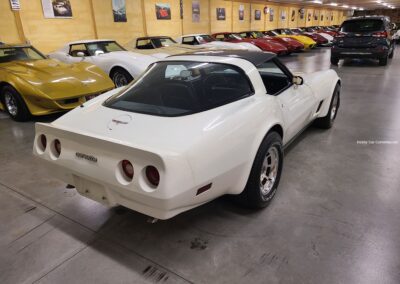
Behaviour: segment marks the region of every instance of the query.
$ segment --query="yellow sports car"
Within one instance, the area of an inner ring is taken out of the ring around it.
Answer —
[[[114,88],[114,85],[110,78],[99,68],[89,63],[66,64],[52,59],[48,59],[32,46],[28,45],[12,45],[0,44],[0,109],[6,111],[15,121],[24,121],[29,119],[30,115],[44,115],[56,112],[68,110],[75,108],[87,100],[95,96]]]
[[[313,48],[317,46],[317,44],[314,40],[309,37],[302,35],[297,35],[292,32],[288,29],[274,29],[276,30],[266,32],[268,35],[282,37],[289,37],[297,40],[303,44],[305,49],[309,49]]]

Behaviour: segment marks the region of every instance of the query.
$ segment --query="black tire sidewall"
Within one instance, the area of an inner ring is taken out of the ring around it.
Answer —
[[[279,184],[283,166],[283,149],[282,140],[279,134],[275,132],[270,132],[265,138],[260,146],[255,158],[246,187],[242,194],[244,195],[245,201],[248,206],[251,207],[261,208],[267,206],[274,196]],[[276,179],[272,189],[267,195],[263,195],[260,188],[260,176],[263,163],[267,152],[271,147],[275,147],[278,152],[279,160],[278,171]]]
[[[133,77],[125,70],[121,68],[118,68],[112,72],[111,77],[112,80],[115,86],[117,87],[114,77],[117,75],[115,74],[120,74],[124,76],[127,82],[128,85],[133,79]]]
[[[20,95],[13,87],[9,86],[5,86],[0,90],[1,96],[1,100],[5,110],[11,118],[17,121],[25,121],[29,118],[30,114],[28,109],[24,101]],[[5,92],[9,93],[17,103],[17,115],[12,115],[9,111],[5,103]]]

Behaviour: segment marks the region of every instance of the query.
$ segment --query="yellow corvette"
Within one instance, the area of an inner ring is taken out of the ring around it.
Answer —
[[[12,45],[0,44],[0,109],[6,111],[15,121],[25,121],[32,115],[44,115],[56,112],[73,109],[89,99],[114,88],[114,84],[107,75],[99,68],[89,63],[66,64],[52,59],[48,59],[32,46],[28,45]]]
[[[314,40],[309,37],[302,35],[297,35],[291,32],[290,30],[286,29],[276,29],[272,31],[267,31],[268,35],[282,37],[289,37],[297,40],[303,44],[305,48],[305,49],[309,49],[313,48],[317,46],[317,44]]]

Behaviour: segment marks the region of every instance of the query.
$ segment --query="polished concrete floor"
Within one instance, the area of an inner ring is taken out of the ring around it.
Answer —
[[[0,283],[235,283],[400,283],[400,51],[386,68],[372,61],[354,61],[342,63],[336,69],[343,80],[342,104],[335,126],[326,132],[310,127],[286,152],[283,176],[277,195],[269,207],[261,211],[252,211],[241,209],[226,198],[222,198],[169,220],[148,224],[145,216],[123,208],[110,209],[78,195],[75,190],[49,176],[38,161],[31,157],[34,123],[15,123],[0,113]],[[308,72],[330,68],[329,49],[321,49],[283,58],[292,70]],[[50,122],[54,117],[40,119]]]

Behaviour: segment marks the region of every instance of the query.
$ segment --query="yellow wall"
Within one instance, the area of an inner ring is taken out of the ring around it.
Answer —
[[[127,23],[114,23],[113,18],[111,0],[93,0],[93,12],[90,0],[70,0],[73,14],[72,19],[44,19],[41,0],[21,0],[21,9],[20,14],[22,22],[22,29],[18,29],[14,15],[10,8],[9,0],[0,0],[1,21],[0,28],[0,41],[11,42],[20,42],[19,30],[36,47],[46,53],[59,47],[69,41],[95,38],[97,29],[98,38],[113,38],[123,44],[138,36],[149,35],[167,35],[174,38],[182,34],[195,33],[210,33],[229,31],[260,30],[268,30],[278,28],[305,26],[340,24],[345,18],[343,11],[316,7],[306,7],[304,19],[300,20],[298,11],[301,7],[297,5],[261,3],[255,3],[219,0],[200,0],[200,23],[192,23],[192,0],[183,0],[184,16],[182,21],[180,17],[180,11],[179,0],[126,0]],[[155,3],[170,3],[172,20],[156,20]],[[216,8],[225,8],[226,16],[225,21],[218,21],[216,15]],[[270,14],[264,14],[264,6],[274,9],[274,20],[270,22]],[[244,5],[244,21],[239,21],[239,5]],[[261,11],[261,20],[256,21],[254,17],[256,9]],[[326,15],[333,10],[334,20],[326,19]],[[281,21],[281,11],[286,11],[286,19]],[[318,11],[318,20],[314,20],[314,11]],[[295,11],[295,21],[291,19],[292,11]],[[320,20],[320,11],[324,16],[324,20]],[[311,21],[307,21],[309,11],[311,15]]]
[[[20,40],[15,20],[13,13],[10,8],[10,2],[8,1],[3,1],[5,0],[1,1],[0,2],[1,19],[0,28],[0,42],[10,42],[15,43],[20,42]]]
[[[96,24],[99,39],[100,38],[110,38],[115,39],[122,44],[129,42],[133,37],[137,37],[143,35],[143,25],[141,4],[141,0],[126,0],[127,22],[114,22],[112,10],[112,5],[111,1],[97,0],[93,0],[93,5]],[[76,7],[72,7],[73,9]]]
[[[41,1],[21,0],[21,10],[20,12],[24,31],[27,39],[40,50],[47,52],[58,48],[66,42],[81,39],[94,38],[94,31],[92,21],[90,4],[88,0],[71,0],[73,18],[69,19],[52,19],[44,18]]]
[[[232,7],[233,3],[229,1],[219,0],[210,0],[210,5],[211,11],[210,9],[211,21],[211,33],[221,32],[232,31]],[[224,21],[222,20],[217,20],[217,16],[216,11],[217,8],[225,8],[226,19]]]
[[[183,34],[196,33],[210,33],[209,10],[209,0],[200,0],[200,20],[198,23],[194,22],[192,22],[192,1],[190,0],[185,0],[184,3],[183,7],[184,11],[183,26]]]

